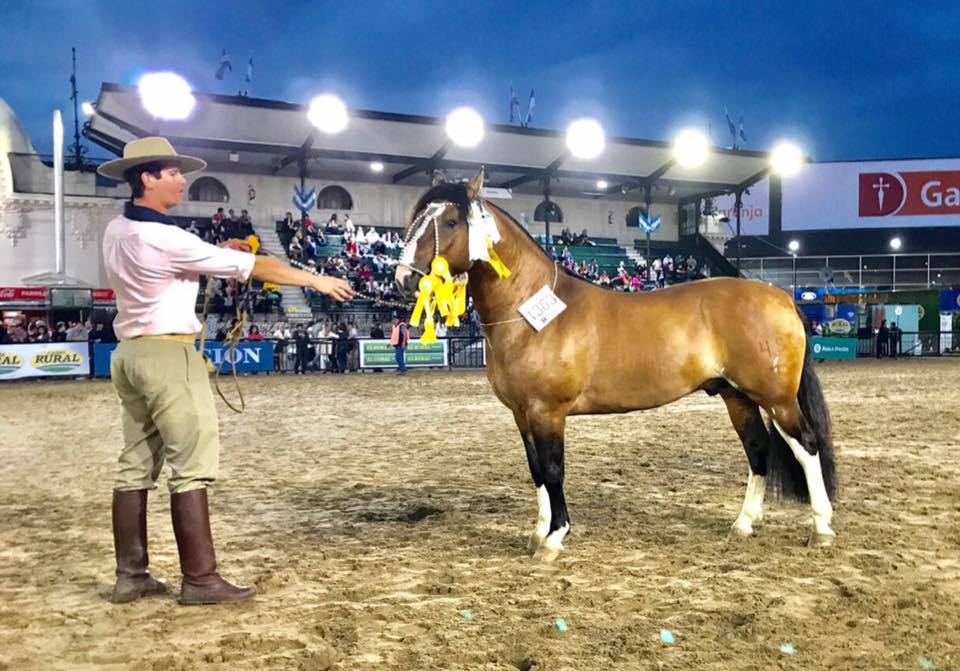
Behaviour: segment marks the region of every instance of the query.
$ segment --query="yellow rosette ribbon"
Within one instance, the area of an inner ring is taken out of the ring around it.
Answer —
[[[424,324],[421,340],[425,345],[436,342],[436,324],[433,312],[438,311],[448,327],[456,327],[460,325],[460,317],[466,312],[467,306],[466,293],[468,278],[466,274],[452,278],[447,260],[442,257],[435,257],[431,264],[430,273],[419,280],[417,300],[410,318],[410,325],[418,328],[422,317]],[[488,240],[489,263],[501,278],[509,277],[511,273],[493,249],[493,243]]]

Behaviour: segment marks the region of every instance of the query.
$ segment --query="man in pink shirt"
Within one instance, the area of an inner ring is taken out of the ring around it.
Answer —
[[[232,240],[217,248],[179,228],[166,211],[182,201],[186,181],[183,175],[206,167],[201,159],[178,155],[166,139],[153,137],[127,143],[123,158],[103,164],[97,171],[108,177],[128,181],[133,194],[122,215],[109,222],[103,238],[103,258],[110,286],[116,292],[118,313],[113,325],[120,342],[111,359],[111,378],[120,398],[124,443],[114,487],[112,520],[117,566],[112,602],[125,602],[168,591],[166,585],[149,574],[146,538],[147,491],[154,488],[164,463],[170,465],[171,512],[183,576],[179,601],[184,605],[240,601],[254,595],[254,589],[235,586],[219,576],[210,527],[206,488],[216,480],[219,460],[218,421],[206,366],[193,344],[201,325],[195,313],[199,275],[245,281],[251,276],[269,282],[309,287],[343,302],[355,294],[344,280],[301,272],[267,256],[253,256],[242,242]]]

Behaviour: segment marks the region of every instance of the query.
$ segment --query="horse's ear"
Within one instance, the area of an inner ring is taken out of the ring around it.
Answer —
[[[482,168],[477,175],[468,185],[467,190],[469,200],[475,200],[479,194],[483,186],[484,176],[484,172]]]

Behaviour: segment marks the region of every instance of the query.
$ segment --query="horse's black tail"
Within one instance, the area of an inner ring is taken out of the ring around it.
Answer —
[[[838,485],[831,430],[830,416],[819,380],[815,372],[811,352],[811,345],[808,340],[797,398],[802,414],[801,441],[806,448],[818,454],[827,495],[832,502],[837,494]],[[789,446],[775,426],[770,426],[771,439],[767,465],[768,481],[773,491],[785,499],[809,503],[809,493],[804,472]]]

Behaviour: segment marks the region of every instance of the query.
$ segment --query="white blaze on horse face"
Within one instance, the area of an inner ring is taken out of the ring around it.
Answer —
[[[819,454],[811,455],[806,451],[801,443],[787,434],[781,427],[774,419],[773,424],[790,447],[792,452],[803,468],[808,486],[814,518],[815,533],[822,538],[836,536],[830,526],[833,510],[826,491],[820,461]]]
[[[748,477],[746,492],[741,511],[733,526],[733,531],[739,535],[746,536],[753,535],[753,523],[762,520],[762,511],[766,484],[764,476],[755,475],[751,471]]]

